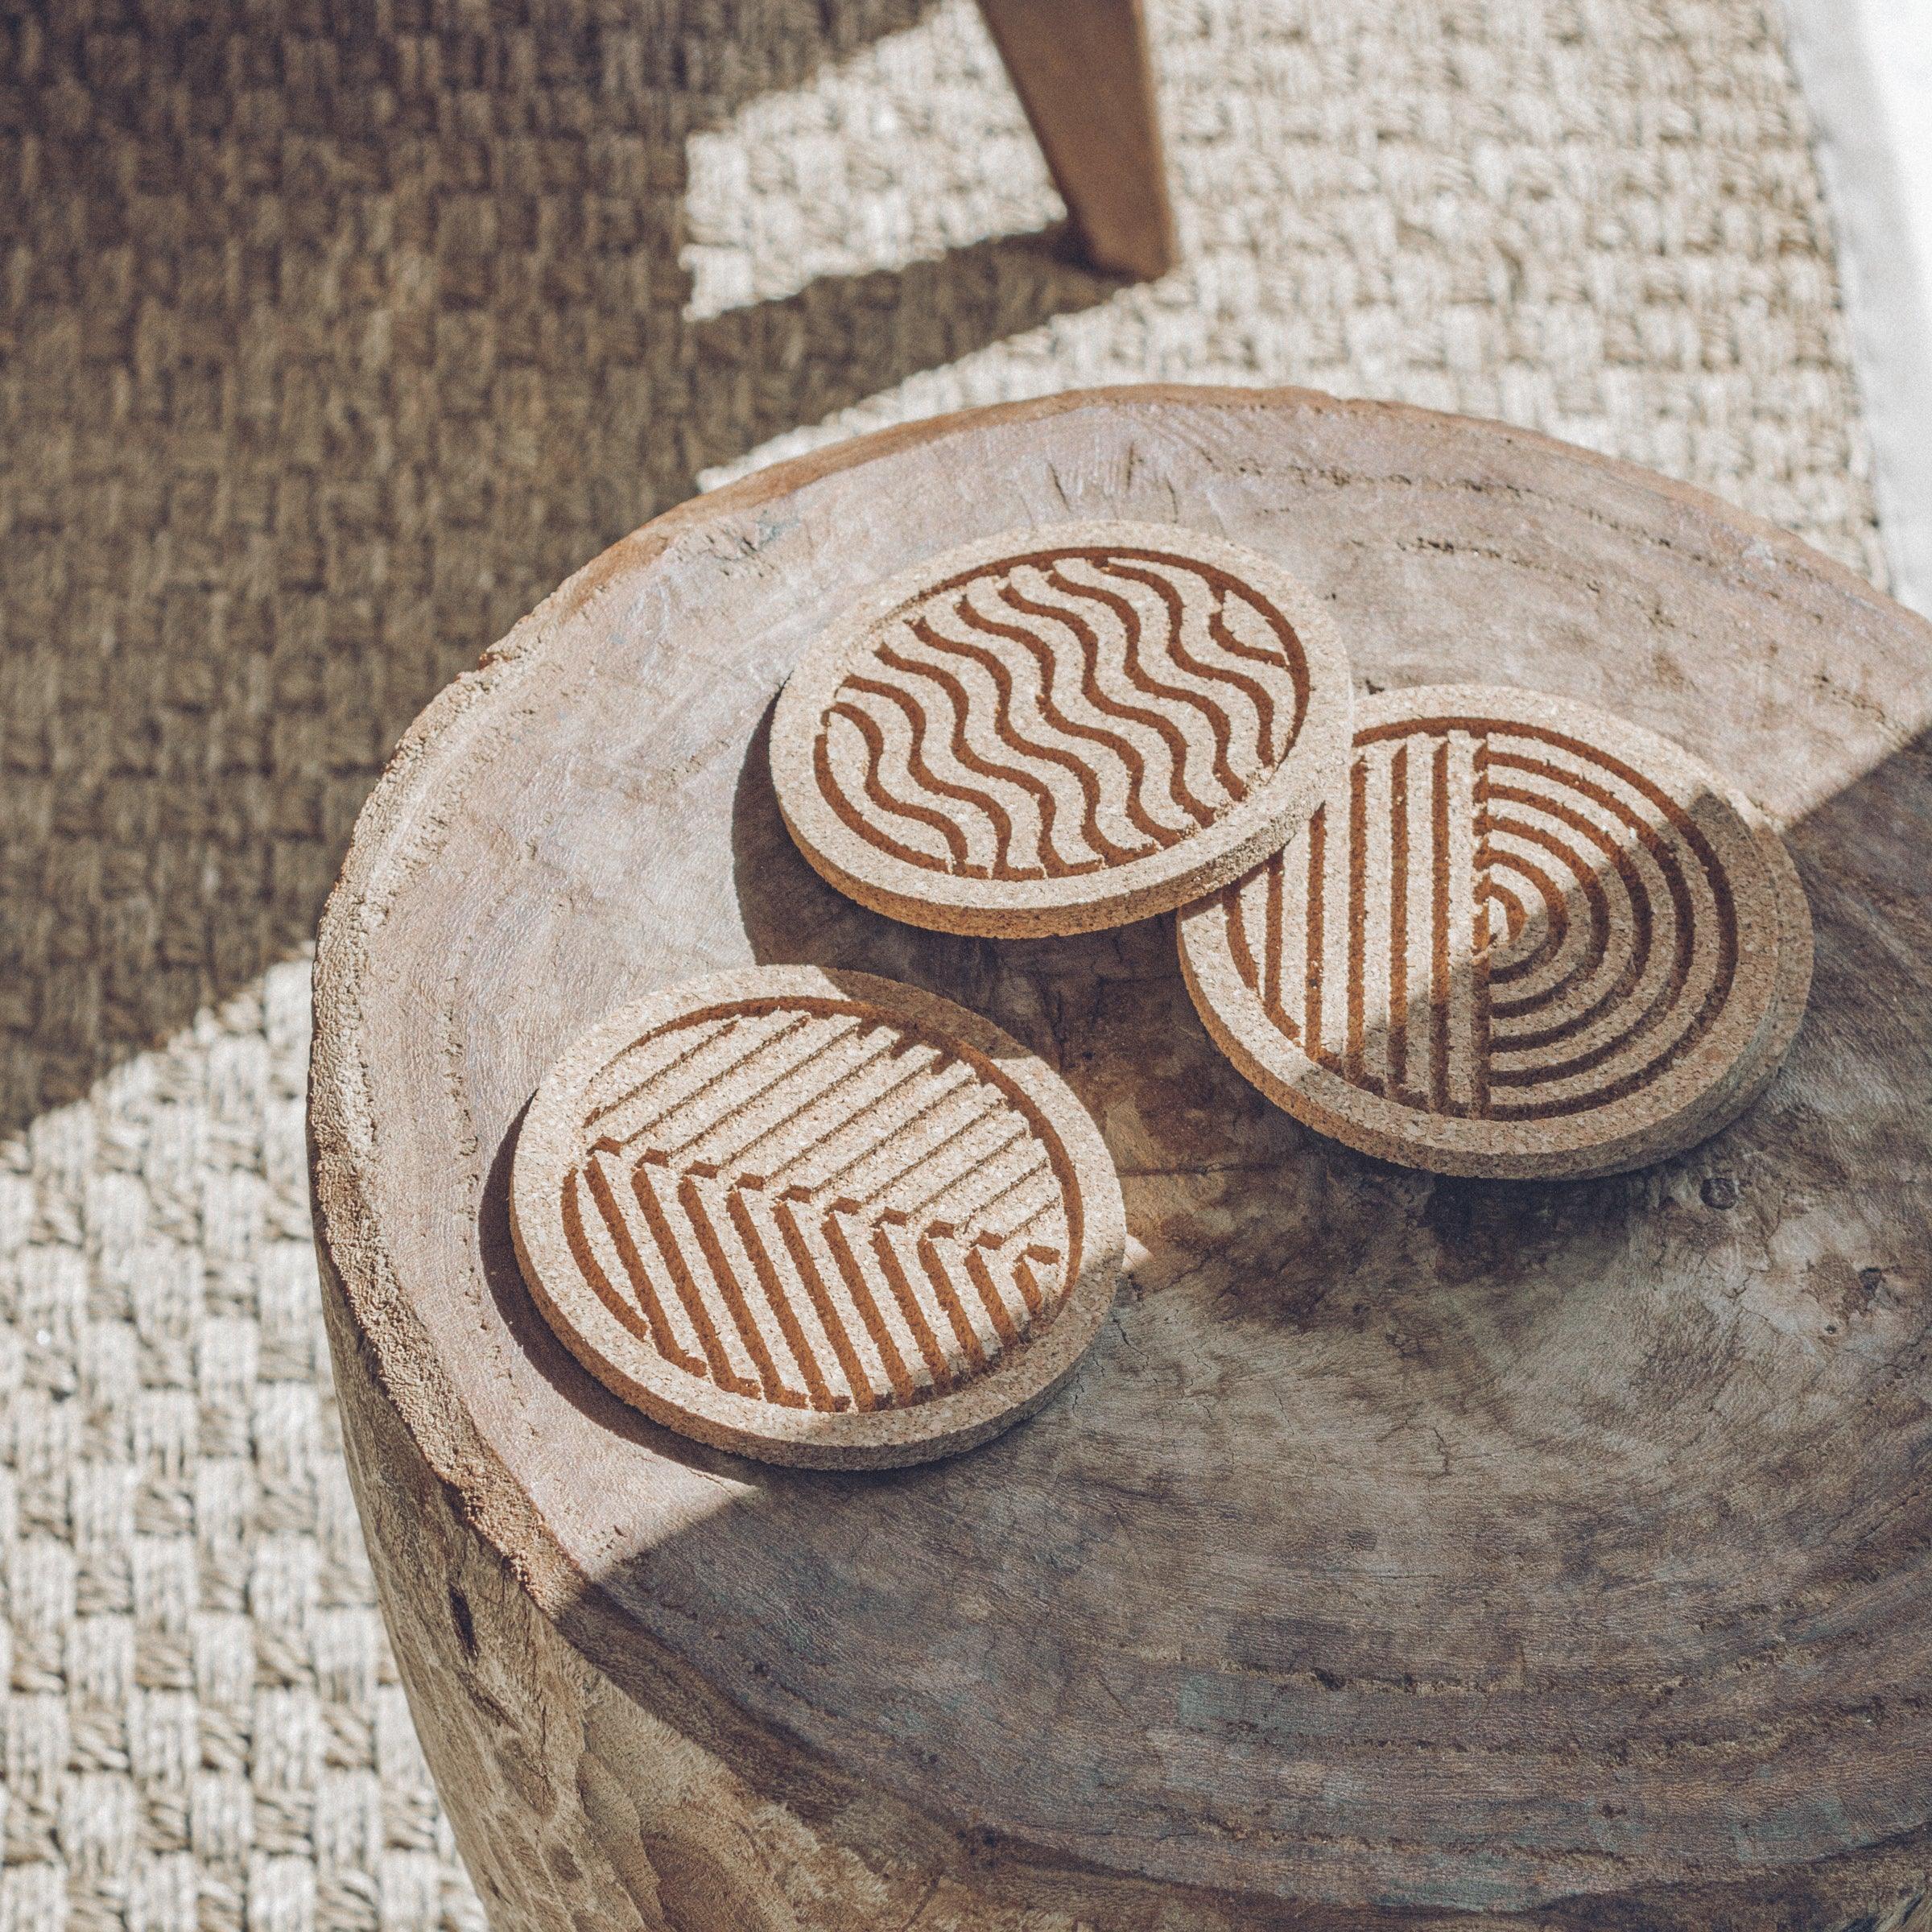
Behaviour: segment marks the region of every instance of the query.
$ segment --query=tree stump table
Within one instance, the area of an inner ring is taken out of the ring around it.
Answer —
[[[959,416],[844,444],[691,502],[617,545],[561,589],[424,714],[365,811],[321,935],[311,1117],[318,1238],[350,1462],[402,1674],[457,1839],[501,1932],[650,1927],[683,1932],[1234,1932],[1235,1928],[1831,1929],[1916,1924],[1932,1860],[1932,630],[1796,542],[1694,491],[1502,427],[1292,393],[1142,390],[1083,394]],[[918,932],[843,900],[793,850],[773,803],[764,743],[773,696],[801,648],[862,588],[934,551],[1013,526],[1111,517],[1182,522],[1275,557],[1327,601],[1365,685],[1511,681],[1571,694],[1674,737],[1752,792],[1786,828],[1817,920],[1817,976],[1805,1030],[1769,1095],[1715,1141],[1636,1174],[1545,1186],[1451,1181],[1382,1166],[1309,1133],[1252,1091],[1211,1044],[1183,988],[1169,919],[1081,938],[1005,943]],[[506,1229],[506,1183],[521,1111],[563,1043],[607,1006],[687,976],[758,960],[856,968],[920,985],[987,1014],[1061,1068],[1101,1126],[1125,1184],[1131,1270],[1108,1329],[1071,1386],[1008,1436],[953,1461],[881,1475],[786,1472],[687,1443],[610,1397],[550,1334],[522,1285]]]

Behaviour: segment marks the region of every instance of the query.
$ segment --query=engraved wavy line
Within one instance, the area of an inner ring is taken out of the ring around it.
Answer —
[[[1215,808],[1191,790],[1186,778],[1191,747],[1174,719],[1108,696],[1098,684],[1100,640],[1092,628],[1074,614],[1028,598],[1011,583],[999,587],[1000,601],[1018,614],[1055,621],[1073,634],[1080,650],[1082,693],[1097,712],[1146,726],[1159,737],[1170,753],[1166,785],[1175,808],[1201,826],[1212,821]],[[1033,644],[1052,654],[1042,640],[1034,639]],[[1025,642],[1026,634],[1016,627],[1013,634]],[[980,620],[989,626],[996,621]]]
[[[910,692],[888,679],[848,675],[828,708],[814,753],[820,791],[848,829],[908,864],[970,877],[1063,877],[1150,856],[1189,836],[1150,809],[1157,762],[1127,733],[1069,715],[1072,681],[1094,716],[1151,733],[1167,751],[1165,790],[1178,816],[1204,828],[1251,786],[1235,768],[1231,749],[1245,726],[1218,698],[1159,675],[1162,661],[1207,684],[1241,693],[1253,709],[1258,755],[1270,761],[1278,698],[1257,678],[1213,659],[1236,657],[1286,673],[1293,684],[1298,732],[1307,702],[1307,673],[1286,632],[1279,655],[1236,638],[1227,621],[1229,584],[1179,559],[1083,551],[1012,559],[1002,570],[1028,565],[1046,591],[1029,597],[997,571],[979,571],[938,588],[960,590],[949,613],[960,627],[1018,647],[1038,675],[1030,687],[1013,654],[984,647],[943,626],[944,607],[906,613],[902,632],[931,657],[968,662],[993,681],[994,713],[980,745],[968,741],[968,724],[982,716],[967,685],[941,664],[881,643],[873,662],[918,683]],[[923,739],[941,728],[958,771],[1019,791],[1038,811],[1037,866],[1015,863],[1022,832],[997,794],[935,769]],[[1204,618],[1213,653],[1191,650],[1182,632],[1186,611],[1179,591],[1145,565],[1158,563],[1200,581],[1213,599]],[[864,815],[832,765],[832,718],[844,717],[859,733],[865,755],[857,789],[886,822]],[[1212,746],[1212,781],[1193,770],[1203,753],[1169,714],[1137,705],[1102,686],[1103,670],[1168,709],[1183,706],[1203,720]],[[1132,599],[1113,588],[1071,580],[1061,565],[1077,559],[1091,570],[1152,589],[1166,613],[1168,637],[1157,637]],[[1008,625],[972,604],[971,593],[983,585],[1011,613],[1066,630],[1078,646],[1079,666],[1023,623]],[[1067,773],[1082,803],[1080,844],[1072,841],[1070,787],[1046,782],[1030,765]],[[991,865],[974,863],[972,815],[989,828]],[[946,857],[890,830],[894,821],[939,836]],[[1118,625],[1124,649],[1103,642],[1090,615],[1103,610]],[[946,699],[946,716],[927,710],[934,691]],[[869,711],[865,699],[892,706],[891,720]],[[902,754],[895,727],[902,722],[911,742]],[[1103,750],[1119,761],[1117,773],[1096,756]],[[1123,819],[1146,844],[1122,837]],[[1000,757],[994,746],[1018,754],[1018,764]],[[1119,812],[1110,835],[1102,815]],[[1044,741],[1042,728],[1070,744]],[[1262,608],[1278,634],[1284,623]]]
[[[908,863],[937,871],[947,869],[928,852],[906,844],[857,811],[832,769],[829,755],[829,719],[844,716],[859,730],[869,754],[861,782],[867,799],[885,812],[939,830],[954,857],[954,869],[968,876],[980,876],[980,870],[966,860],[964,840],[952,820],[914,801],[902,801],[886,791],[878,775],[885,750],[883,736],[875,721],[856,705],[836,701],[828,708],[815,747],[815,770],[821,794],[850,831]]]
[[[1063,856],[1053,833],[1060,803],[1051,786],[1035,773],[985,757],[966,737],[966,723],[972,712],[972,696],[957,675],[943,667],[907,658],[889,645],[881,645],[877,653],[880,662],[908,675],[923,678],[944,693],[950,720],[949,750],[962,767],[985,777],[1012,784],[1033,798],[1041,820],[1036,845],[1038,869],[1018,868],[1002,858],[1001,877],[1067,877],[1098,869],[1108,861],[1104,857],[1071,860]],[[996,679],[995,734],[1001,742],[1027,753],[1036,749],[1011,729],[1009,718],[1009,683],[1002,685]],[[910,626],[918,641],[944,650],[923,619],[915,619]]]
[[[969,875],[1001,876],[1022,869],[1014,855],[1029,848],[1028,814],[1039,811],[1039,801],[1026,786],[1007,782],[985,769],[982,763],[962,766],[949,774],[953,782],[978,795],[972,817],[960,813],[958,801],[939,798],[925,800],[957,826],[968,840],[969,851],[979,852],[989,836],[994,848],[986,865],[952,866]],[[896,704],[882,716],[848,677],[841,700],[865,708],[884,732],[889,757],[897,757],[899,764],[881,771],[881,782],[894,798],[914,799],[922,795],[910,762],[910,750],[916,746],[923,758],[934,749],[957,756],[935,730],[931,694],[916,688],[906,692],[914,701],[912,713]],[[873,664],[881,682],[904,683],[889,676],[893,666]],[[990,775],[995,782],[991,790],[975,782]],[[1013,797],[999,789],[1005,782]],[[902,732],[910,741],[901,744]]]
[[[906,768],[911,778],[942,796],[950,797],[982,813],[992,823],[996,869],[1008,865],[1014,834],[1011,816],[994,795],[981,788],[943,778],[931,769],[923,751],[923,741],[931,720],[909,693],[898,687],[854,673],[846,677],[841,688],[878,696],[890,701],[906,716],[911,736]]]
[[[1216,645],[1230,654],[1288,675],[1294,695],[1294,717],[1282,742],[1290,747],[1299,736],[1311,696],[1307,661],[1299,637],[1282,612],[1239,579],[1216,567],[1161,551],[1105,547],[1080,548],[1011,559],[1008,568],[1026,563],[1042,568],[1076,559],[1097,568],[1125,561],[1183,573],[1206,585],[1214,596],[1208,629]],[[1278,642],[1274,647],[1253,646],[1240,640],[1226,622],[1225,613],[1230,593],[1273,631]],[[1261,747],[1264,758],[1270,757],[1273,738],[1266,733]]]
[[[999,842],[991,870],[992,876],[1005,878],[1062,877],[1098,869],[1105,861],[1098,858],[1070,862],[1063,857],[1051,835],[1059,803],[1051,789],[1036,774],[989,758],[968,743],[964,730],[971,709],[971,695],[952,672],[907,658],[889,646],[880,646],[878,661],[907,675],[920,678],[935,687],[945,698],[949,753],[960,766],[984,778],[1010,785],[1031,799],[1041,824],[1034,840],[1037,865],[1019,865],[1011,860],[1011,818],[989,797],[988,810],[1008,832]]]
[[[1042,639],[1023,626],[1003,623],[975,609],[964,595],[954,607],[954,615],[972,629],[1017,643],[1033,657],[1042,672],[1038,701],[1046,721],[1067,735],[1099,745],[1114,753],[1128,769],[1122,809],[1136,827],[1158,848],[1166,848],[1184,834],[1151,818],[1141,795],[1149,783],[1146,762],[1141,752],[1119,732],[1082,723],[1067,716],[1058,704],[1051,688],[1055,667],[1053,654]],[[1108,700],[1094,683],[1094,667],[1090,654],[1083,653],[1082,696],[1091,708],[1104,715],[1125,716],[1158,730],[1167,722],[1137,708],[1121,707]]]
[[[1298,737],[1309,699],[1309,680],[1306,659],[1293,633],[1272,607],[1259,605],[1251,599],[1244,599],[1250,609],[1257,610],[1279,634],[1286,630],[1294,646],[1284,642],[1278,650],[1248,644],[1237,638],[1227,624],[1225,615],[1228,585],[1216,577],[1206,577],[1216,595],[1209,620],[1210,633],[1218,646],[1234,656],[1288,673],[1295,696],[1295,714],[1286,738],[1290,745]]]
[[[913,634],[927,648],[965,658],[985,669],[996,688],[995,730],[1001,740],[1015,751],[1034,756],[1067,771],[1075,778],[1084,803],[1081,833],[1090,848],[1110,863],[1120,863],[1146,853],[1125,848],[1108,837],[1097,824],[1101,792],[1089,760],[1078,754],[1041,743],[1021,733],[1013,722],[1013,683],[1010,670],[997,654],[983,646],[947,638],[923,615],[912,622]],[[1040,697],[1043,712],[1050,701],[1042,690]],[[1051,712],[1046,712],[1050,723],[1058,722]],[[881,650],[881,661],[888,661],[886,651]]]
[[[1246,795],[1247,786],[1232,769],[1227,753],[1232,736],[1232,722],[1221,706],[1207,696],[1158,679],[1147,667],[1140,651],[1145,631],[1138,612],[1125,596],[1098,585],[1080,585],[1066,578],[1055,566],[1047,565],[1040,572],[1050,587],[1078,604],[1100,604],[1121,624],[1125,638],[1121,667],[1128,680],[1143,695],[1187,706],[1204,718],[1214,743],[1212,758],[1216,780],[1228,801],[1237,803]],[[1067,610],[1022,596],[1015,588],[1008,592],[1008,602],[1030,614],[1056,619],[1074,630],[1084,647],[1098,648],[1098,636],[1078,610]],[[1203,826],[1213,816],[1212,809],[1197,803],[1188,808]],[[1183,772],[1188,767],[1191,749],[1183,740],[1180,759]],[[1196,788],[1188,781],[1188,798],[1199,801]]]
[[[1096,561],[1094,568],[1108,575],[1143,584],[1154,592],[1167,610],[1170,622],[1166,648],[1179,667],[1206,682],[1232,686],[1247,696],[1257,712],[1256,761],[1263,768],[1273,762],[1274,697],[1264,684],[1249,674],[1229,667],[1213,665],[1195,657],[1184,644],[1184,610],[1178,588],[1158,573],[1112,558]],[[1224,762],[1232,736],[1232,720],[1229,720],[1228,740],[1219,748]]]

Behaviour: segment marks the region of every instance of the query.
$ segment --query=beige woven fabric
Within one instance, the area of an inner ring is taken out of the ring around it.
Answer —
[[[294,0],[65,0],[0,26],[0,1567],[7,1653],[0,1661],[0,1931],[279,1932],[476,1925],[384,1649],[330,1414],[308,1234],[302,1140],[307,940],[351,820],[388,747],[423,701],[575,565],[707,477],[865,423],[1075,384],[1133,378],[1290,380],[1509,416],[1714,485],[1863,567],[1877,556],[1818,195],[1789,71],[1761,0],[1154,0],[1188,265],[1156,287],[1122,291],[1060,263],[1034,235],[1056,204],[975,18],[960,0],[370,0],[357,9]]]

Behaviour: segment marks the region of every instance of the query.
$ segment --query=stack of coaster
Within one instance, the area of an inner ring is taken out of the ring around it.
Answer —
[[[1104,522],[1013,534],[942,556],[884,585],[815,642],[781,694],[770,741],[778,802],[799,848],[826,879],[871,908],[931,929],[1010,938],[1089,931],[1178,909],[1182,969],[1208,1030],[1249,1081],[1307,1125],[1374,1156],[1448,1174],[1517,1179],[1604,1174],[1673,1154],[1728,1122],[1771,1079],[1798,1028],[1811,972],[1809,912],[1783,844],[1748,802],[1673,745],[1586,706],[1517,689],[1440,686],[1352,700],[1346,654],[1314,597],[1264,558],[1181,529]],[[1094,1126],[1052,1071],[980,1017],[881,979],[785,968],[737,974],[656,996],[593,1027],[545,1079],[522,1135],[513,1174],[513,1220],[525,1273],[551,1323],[607,1386],[686,1433],[777,1460],[855,1465],[916,1460],[976,1443],[1028,1412],[1071,1370],[1109,1307],[1125,1238],[1118,1183]]]

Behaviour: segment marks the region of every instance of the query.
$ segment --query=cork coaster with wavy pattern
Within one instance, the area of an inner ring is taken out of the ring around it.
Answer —
[[[870,975],[776,967],[724,974],[658,993],[606,1017],[570,1046],[542,1084],[518,1138],[511,1183],[512,1228],[526,1281],[554,1329],[601,1381],[656,1419],[698,1439],[779,1463],[852,1467],[910,1463],[969,1447],[1028,1414],[1071,1372],[1112,1304],[1125,1237],[1118,1183],[1097,1130],[1058,1075],[993,1024],[950,1002]]]
[[[1441,686],[1385,694],[1360,702],[1348,781],[1290,846],[1183,915],[1179,946],[1191,991],[1208,1029],[1245,1075],[1300,1120],[1375,1156],[1450,1174],[1523,1178],[1615,1172],[1681,1150],[1726,1124],[1767,1084],[1796,1032],[1810,984],[1810,913],[1783,843],[1751,805],[1673,745],[1610,716],[1568,701],[1511,688]]]
[[[795,839],[822,876],[873,909],[928,928],[1004,937],[1092,931],[1172,908],[1239,875],[1293,834],[1340,775],[1352,707],[1346,654],[1319,605],[1295,580],[1259,555],[1178,526],[1096,522],[1018,530],[935,557],[877,588],[814,645],[784,687],[773,724],[771,758],[776,795]]]

